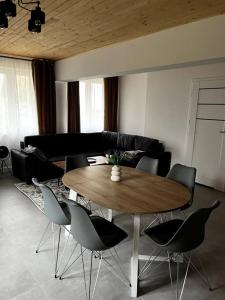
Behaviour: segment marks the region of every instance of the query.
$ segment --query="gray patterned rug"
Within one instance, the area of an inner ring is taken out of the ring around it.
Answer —
[[[42,194],[39,188],[33,185],[34,184],[29,185],[23,182],[21,183],[19,183],[15,184],[16,188],[20,191],[32,201],[38,209],[40,209],[44,214],[44,208]],[[53,179],[45,181],[43,183],[50,187],[53,191],[60,202],[61,194],[63,194],[67,197],[68,197],[69,191],[65,189],[64,185],[60,184],[59,186],[58,183],[58,179]]]

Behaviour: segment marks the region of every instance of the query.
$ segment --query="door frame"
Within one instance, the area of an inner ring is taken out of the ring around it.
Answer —
[[[214,88],[225,87],[225,76],[222,76],[218,77],[212,77],[200,78],[192,79],[191,83],[191,87],[189,99],[189,106],[188,113],[187,126],[185,144],[185,162],[186,164],[191,166],[192,164],[195,137],[196,125],[196,119],[198,106],[199,90],[202,88]]]

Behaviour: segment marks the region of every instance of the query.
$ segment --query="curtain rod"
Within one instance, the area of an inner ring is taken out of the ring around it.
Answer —
[[[23,58],[15,57],[4,55],[0,55],[0,58],[14,59],[26,61],[31,61],[32,59],[33,58],[28,59],[30,58]]]

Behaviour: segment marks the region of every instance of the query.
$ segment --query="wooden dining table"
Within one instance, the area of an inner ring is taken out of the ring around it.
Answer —
[[[111,166],[107,165],[99,165],[101,166],[79,168],[71,171],[65,174],[62,179],[65,186],[97,204],[110,210],[114,210],[133,215],[133,245],[131,261],[131,274],[130,278],[131,282],[131,297],[137,297],[138,293],[138,270],[139,260],[148,260],[149,256],[139,254],[140,226],[140,219],[143,214],[159,214],[176,210],[187,204],[190,199],[191,195],[188,189],[184,186],[167,178],[153,175],[148,173],[134,168],[122,167],[122,172],[121,181],[117,182],[110,181],[111,171]]]

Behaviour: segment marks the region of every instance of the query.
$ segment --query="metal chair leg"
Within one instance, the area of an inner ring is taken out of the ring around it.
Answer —
[[[212,291],[214,290],[207,274],[207,272],[205,266],[202,261],[200,257],[197,257],[197,258],[199,261],[201,267],[204,274],[203,273],[203,278],[204,276],[207,283],[209,290]]]
[[[183,295],[184,288],[186,283],[186,281],[189,269],[191,260],[191,255],[190,255],[187,266],[185,276],[183,282],[182,288],[180,293],[179,300],[181,300]]]
[[[209,291],[213,291],[212,285],[209,279],[204,265],[201,259],[200,258],[196,256],[197,260],[198,259],[200,266],[202,270],[202,273],[199,269],[193,262],[191,259],[190,265],[193,270],[196,271],[202,281],[209,290]],[[187,258],[185,255],[185,260],[187,260]]]
[[[155,249],[154,250],[151,256],[149,256],[149,260],[147,261],[146,262],[142,268],[138,276],[139,279],[147,270],[148,269],[150,268],[152,264],[157,258],[160,254],[161,254],[162,250],[157,248]]]
[[[111,254],[113,259],[114,259],[115,263],[118,267],[119,268],[121,273],[126,280],[130,287],[131,284],[129,280],[125,274],[121,266],[122,264],[122,262],[115,247],[111,248],[113,249],[115,253],[115,257],[113,254],[111,250],[110,251]]]
[[[142,229],[140,235],[143,235],[145,230],[146,230],[151,227],[151,226],[157,222],[160,222],[160,219],[158,215],[156,215],[154,219],[154,220],[151,221],[150,224],[149,224]]]
[[[60,242],[61,236],[61,226],[59,226],[58,237],[57,250],[56,254],[55,269],[55,278],[57,278],[58,266],[59,251]]]
[[[43,243],[42,243],[44,239],[49,227],[51,223],[50,221],[49,221],[42,235],[39,243],[36,250],[36,253],[38,253],[40,249],[40,247],[44,245],[44,244],[48,239]]]
[[[12,173],[7,164],[6,161],[3,161],[3,162],[5,165],[9,173],[12,175]]]
[[[102,259],[102,254],[100,254],[100,259],[97,272],[96,278],[92,294],[92,298],[91,299],[93,300],[97,284],[100,271],[101,267]]]
[[[179,298],[179,262],[177,262],[177,275],[176,290],[176,300],[180,299]]]
[[[170,279],[171,287],[173,286],[173,282],[171,268],[171,259],[170,254],[171,253],[167,252],[168,256],[168,260],[169,272]]]

